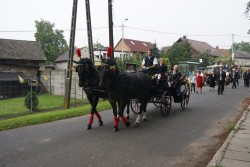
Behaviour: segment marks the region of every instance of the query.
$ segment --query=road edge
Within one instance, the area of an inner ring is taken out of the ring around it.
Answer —
[[[250,110],[250,104],[247,109],[244,112],[242,116],[235,126],[233,130],[231,131],[226,140],[220,148],[213,157],[209,164],[208,163],[207,167],[214,167],[219,165],[223,158],[230,143],[235,134],[239,128],[242,122],[245,121],[246,118],[248,113]]]

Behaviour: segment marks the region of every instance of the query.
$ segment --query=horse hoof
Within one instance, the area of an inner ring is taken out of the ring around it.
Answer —
[[[103,126],[103,121],[101,119],[99,122],[99,126]]]
[[[127,126],[125,127],[130,127],[130,125],[131,125],[129,121],[127,121],[125,125]]]
[[[140,123],[136,122],[134,123],[134,127],[139,127]]]
[[[93,127],[91,125],[87,125],[87,128],[85,129],[89,130]]]
[[[118,130],[118,126],[114,126],[113,128],[113,132],[118,132],[119,128]]]

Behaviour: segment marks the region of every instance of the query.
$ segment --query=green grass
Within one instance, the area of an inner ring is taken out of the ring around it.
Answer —
[[[231,122],[229,122],[227,126],[225,128],[227,134],[230,134],[231,131],[235,129],[234,128],[236,124],[237,123]]]
[[[24,106],[24,101],[25,97],[19,97],[21,98],[8,99],[4,100],[0,100],[0,117],[1,119],[10,118],[23,115],[32,114],[29,109]],[[49,110],[57,108],[63,107],[64,103],[64,97],[62,96],[53,96],[49,94],[38,95],[39,103],[38,108],[39,112],[46,110]],[[80,100],[75,101],[79,104],[80,103],[84,103],[82,102],[84,101]],[[74,99],[71,99],[71,105],[74,104]]]
[[[3,100],[0,100],[0,131],[21,127],[38,124],[63,119],[84,115],[90,113],[91,108],[90,104],[85,102],[84,105],[79,105],[78,107],[69,109],[63,109],[64,97],[60,96],[54,96],[47,94],[38,96],[39,102],[39,112],[31,112],[26,108],[24,106],[24,97],[20,98]],[[99,111],[110,109],[111,107],[108,101],[104,101],[100,100],[96,109]],[[82,100],[77,100],[77,103],[82,102],[83,104]],[[70,103],[74,105],[74,99]]]

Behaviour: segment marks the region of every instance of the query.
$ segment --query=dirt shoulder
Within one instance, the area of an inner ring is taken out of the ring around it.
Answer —
[[[212,127],[218,127],[218,128],[207,131],[203,137],[203,138],[197,140],[193,142],[193,143],[186,147],[178,158],[172,161],[171,166],[180,167],[205,167],[211,160],[215,154],[220,148],[223,144],[229,135],[227,127],[231,126],[232,124],[235,125],[247,109],[250,104],[250,97],[247,97],[242,100],[240,107],[237,108],[236,112],[235,112],[222,120]]]

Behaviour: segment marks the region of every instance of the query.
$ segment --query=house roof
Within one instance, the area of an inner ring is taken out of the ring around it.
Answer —
[[[152,46],[153,46],[151,42],[142,41],[130,39],[125,39],[124,37],[123,41],[124,39],[124,44],[128,46],[129,47],[131,51],[136,52],[145,52],[152,48]],[[121,38],[120,40],[117,44],[116,47],[122,40]]]
[[[8,39],[1,39],[0,37],[0,59],[7,59],[26,60],[34,60],[45,61],[46,59],[45,55],[39,42],[33,41],[16,40]]]
[[[67,61],[69,57],[69,51],[66,51],[65,53],[58,57],[55,61],[56,63],[63,62]]]
[[[185,40],[189,43],[190,43],[192,48],[200,53],[209,52],[214,56],[219,57],[217,56],[222,56],[223,54],[220,50],[213,47],[207,43],[205,42],[194,40],[188,39],[185,37],[178,39],[177,43],[178,42]]]
[[[245,51],[234,51],[234,57],[237,58],[241,58],[250,59],[250,54]]]

